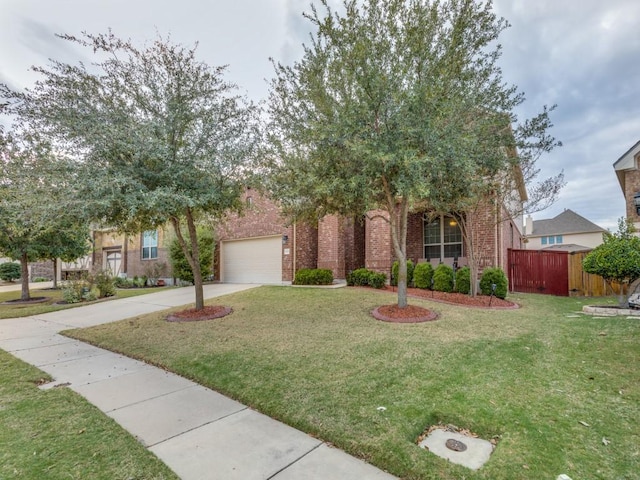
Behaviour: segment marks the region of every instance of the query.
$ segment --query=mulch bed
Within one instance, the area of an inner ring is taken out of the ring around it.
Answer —
[[[407,288],[408,295],[449,304],[478,308],[505,309],[518,309],[519,305],[510,301],[496,297],[492,297],[485,295],[478,295],[475,297],[466,294],[458,293],[448,293],[415,288]],[[397,287],[386,286],[382,291],[397,293]]]
[[[372,316],[377,319],[385,322],[402,323],[418,323],[436,320],[438,316],[437,313],[425,308],[413,305],[409,305],[404,308],[399,308],[397,304],[379,306],[371,312]]]
[[[46,302],[52,298],[50,297],[39,296],[41,297],[32,297],[28,300],[23,300],[19,299],[5,301],[0,304],[7,305],[25,305],[42,303]]]
[[[212,306],[206,306],[201,310],[197,310],[194,308],[176,312],[167,316],[165,321],[172,322],[189,322],[209,320],[221,318],[230,314],[234,311],[231,309],[233,308],[219,305]]]

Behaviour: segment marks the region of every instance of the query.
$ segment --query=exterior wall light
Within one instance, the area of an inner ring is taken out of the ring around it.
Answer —
[[[283,235],[282,238],[282,243],[286,245],[288,242],[288,235]]]

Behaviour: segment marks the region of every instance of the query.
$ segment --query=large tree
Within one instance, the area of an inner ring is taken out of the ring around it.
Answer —
[[[501,50],[496,40],[508,24],[493,13],[491,3],[471,0],[446,0],[439,2],[424,0],[343,0],[343,14],[332,11],[326,0],[321,0],[322,12],[314,7],[305,15],[315,28],[310,45],[305,45],[303,58],[290,66],[275,63],[276,78],[272,81],[269,106],[273,124],[269,130],[273,153],[274,174],[271,188],[291,215],[318,218],[328,213],[352,215],[382,208],[390,225],[393,251],[399,263],[398,306],[406,307],[406,245],[408,212],[416,208],[428,208],[435,191],[446,190],[447,197],[455,197],[461,189],[452,179],[483,181],[483,171],[508,171],[519,159],[505,153],[514,144],[512,124],[516,119],[513,110],[525,99],[514,86],[504,85],[498,62]],[[538,118],[544,120],[547,110]]]
[[[7,133],[0,132],[0,253],[21,262],[21,300],[30,300],[28,263],[41,260],[74,259],[87,253],[90,247],[88,226],[69,192],[73,183],[73,172],[65,158],[56,154],[48,143],[44,142],[36,135],[23,130],[12,130]],[[54,268],[54,282],[56,273]]]
[[[84,172],[78,192],[95,220],[129,234],[170,223],[193,272],[196,291],[196,310],[204,307],[203,288],[196,231],[198,220],[206,216],[216,216],[241,207],[240,196],[257,136],[257,109],[236,93],[236,87],[223,79],[225,67],[212,67],[196,59],[196,48],[170,44],[169,40],[159,38],[142,48],[109,34],[85,34],[81,37],[66,36],[62,38],[92,50],[98,58],[89,68],[82,64],[74,66],[55,61],[48,67],[35,68],[44,78],[23,94],[3,89],[11,104],[10,109],[37,126],[78,159],[78,165]]]

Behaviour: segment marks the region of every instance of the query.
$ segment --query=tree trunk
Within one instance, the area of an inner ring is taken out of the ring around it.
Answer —
[[[190,210],[188,210],[187,219],[188,230],[189,230],[193,264],[192,266],[192,270],[194,278],[195,296],[195,309],[200,310],[204,309],[204,305],[203,282],[199,256],[199,249],[197,239],[197,234],[194,220]]]
[[[21,268],[21,300],[26,301],[30,300],[29,282],[28,259],[27,254],[23,253],[20,258]]]
[[[54,258],[53,261],[53,284],[52,286],[55,290],[57,287],[57,274],[58,274],[57,270],[58,262],[57,258]]]
[[[177,238],[183,252],[192,270],[194,278],[195,296],[195,309],[200,310],[204,309],[204,300],[202,275],[200,267],[199,250],[197,239],[197,235],[195,223],[191,210],[187,209],[186,214],[187,224],[190,240],[190,245],[187,245],[181,230],[179,218],[173,217],[171,220]]]
[[[399,262],[398,275],[398,308],[405,308],[408,306],[407,291],[406,241],[407,235],[408,213],[408,202],[405,198],[401,198],[399,205],[399,215],[396,210],[396,206],[395,202],[387,207],[390,217],[390,223],[393,249],[397,260]]]

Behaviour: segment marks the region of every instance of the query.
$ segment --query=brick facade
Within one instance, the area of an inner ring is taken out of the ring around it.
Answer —
[[[225,241],[264,237],[277,235],[283,237],[282,252],[282,280],[288,282],[293,280],[296,271],[302,268],[317,268],[318,244],[317,228],[304,224],[287,225],[276,203],[262,195],[256,190],[248,188],[243,195],[243,201],[246,207],[242,215],[233,214],[217,226],[216,230],[215,269],[214,277],[220,280],[220,242]]]
[[[323,218],[316,227],[304,224],[287,225],[276,203],[252,190],[247,190],[245,197],[248,207],[242,216],[232,215],[217,229],[217,239],[221,241],[246,239],[280,235],[287,238],[283,242],[282,281],[292,281],[296,270],[303,268],[329,268],[336,279],[344,279],[349,272],[357,268],[363,267],[390,275],[395,256],[393,252],[390,226],[387,213],[381,210],[369,212],[365,219],[353,219],[332,215]],[[511,220],[500,221],[491,205],[484,207],[476,215],[473,234],[480,254],[480,267],[498,266],[506,270],[507,248],[522,248],[520,231]],[[422,212],[409,213],[407,237],[407,257],[416,263],[424,258],[424,216]],[[220,278],[218,268],[215,278]],[[217,256],[220,249],[216,248]]]

